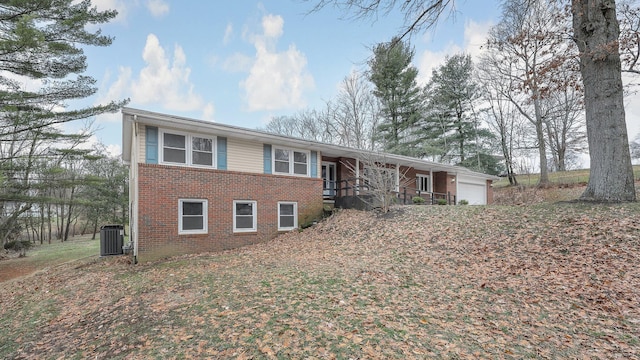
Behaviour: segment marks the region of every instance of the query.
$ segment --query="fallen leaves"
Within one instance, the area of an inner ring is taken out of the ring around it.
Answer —
[[[306,231],[285,234],[270,242],[222,253],[185,256],[149,264],[134,266],[108,259],[77,268],[65,267],[0,285],[0,337],[13,345],[0,345],[0,356],[9,358],[76,357],[109,358],[175,357],[194,358],[483,358],[632,358],[640,356],[640,205],[630,204],[622,206],[549,205],[525,207],[402,207],[385,216],[355,211],[344,211]]]

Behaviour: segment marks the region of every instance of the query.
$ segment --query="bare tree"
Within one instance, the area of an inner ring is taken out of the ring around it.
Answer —
[[[567,86],[562,86],[556,91],[550,93],[548,97],[544,99],[544,104],[547,109],[547,116],[545,116],[545,125],[547,132],[548,143],[556,171],[566,171],[568,168],[568,158],[571,154],[586,153],[588,149],[585,129],[584,108],[584,96],[581,84],[578,84],[577,73],[571,69],[566,69],[556,72],[558,81],[567,81]]]
[[[638,75],[640,75],[640,69],[637,67],[640,60],[640,6],[638,6],[637,0],[623,0],[618,1],[617,12],[617,16],[619,20],[620,31],[619,40],[619,47],[622,64],[622,72],[626,72]]]
[[[401,172],[399,167],[391,163],[384,154],[372,152],[360,154],[356,163],[346,162],[342,162],[356,180],[356,186],[360,191],[361,199],[365,202],[372,208],[378,208],[385,213],[389,211],[391,206],[398,201],[398,195],[400,187],[406,187],[412,182],[406,175],[406,171]],[[361,170],[358,166],[362,166]]]
[[[503,17],[500,23],[490,31],[488,45],[488,51],[494,52],[496,60],[494,63],[512,86],[511,90],[505,94],[523,116],[529,120],[535,129],[539,157],[540,171],[539,185],[545,185],[549,182],[547,158],[547,131],[545,127],[549,109],[545,105],[545,101],[554,91],[561,91],[566,84],[556,81],[556,73],[571,57],[575,50],[566,39],[566,33],[569,25],[562,15],[562,11],[554,2],[547,0],[509,0],[504,3]]]
[[[477,65],[477,74],[481,88],[482,98],[488,103],[488,107],[486,123],[498,136],[500,143],[500,149],[505,162],[506,175],[509,181],[510,185],[514,186],[518,184],[516,176],[516,167],[515,160],[518,141],[518,129],[526,125],[522,123],[522,116],[509,98],[512,89],[511,78],[503,76],[499,71],[496,63],[497,59],[490,53],[485,53]]]
[[[336,131],[331,119],[331,108],[329,103],[326,108],[322,110],[306,109],[301,111],[291,116],[281,116],[272,118],[268,124],[261,130],[277,134],[322,142],[329,143],[334,139]]]
[[[337,131],[337,135],[339,139],[338,144],[359,149],[374,150],[376,147],[376,129],[379,123],[380,109],[380,105],[376,97],[373,95],[371,86],[367,79],[363,74],[354,71],[343,79],[338,95],[333,106],[333,112],[334,126]]]

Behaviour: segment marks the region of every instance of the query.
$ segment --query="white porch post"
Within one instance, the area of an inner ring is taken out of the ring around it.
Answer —
[[[359,195],[359,191],[360,175],[360,164],[359,159],[356,158],[356,167],[355,165],[356,171],[356,185],[355,183],[356,189],[356,195]]]
[[[400,165],[398,162],[396,165],[395,182],[395,186],[396,192],[398,192],[400,191],[399,187],[400,183],[399,170],[400,172]]]

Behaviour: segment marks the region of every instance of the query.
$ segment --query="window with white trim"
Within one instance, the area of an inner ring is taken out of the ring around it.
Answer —
[[[278,202],[278,231],[286,231],[296,229],[298,226],[298,221],[297,202]]]
[[[431,192],[430,181],[430,177],[431,176],[427,175],[418,174],[416,178],[416,190],[420,192]]]
[[[190,165],[194,166],[215,167],[215,137],[206,137],[180,133],[176,132],[172,132],[162,131],[160,136],[161,158],[161,163]]]
[[[309,167],[310,151],[302,151],[290,149],[280,148],[273,146],[273,165],[274,173],[307,176],[309,175]]]
[[[179,199],[179,234],[206,234],[208,230],[207,212],[208,202],[206,199]]]
[[[253,201],[235,200],[233,203],[233,232],[253,232],[257,231],[257,202]]]

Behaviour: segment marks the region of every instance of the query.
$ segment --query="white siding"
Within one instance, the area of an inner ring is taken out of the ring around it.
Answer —
[[[138,149],[138,162],[143,163],[145,163],[146,155],[146,126],[141,124],[140,124],[138,128],[138,137],[139,139],[138,144],[139,148]]]
[[[230,138],[227,138],[227,170],[234,171],[256,173],[264,173],[264,163],[263,144],[259,143]]]

